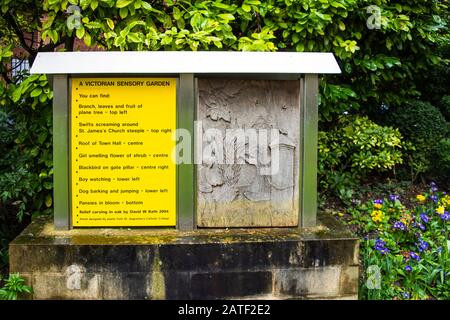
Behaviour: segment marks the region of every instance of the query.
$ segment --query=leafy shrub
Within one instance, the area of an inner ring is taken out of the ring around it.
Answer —
[[[387,122],[392,125],[398,128],[407,141],[405,148],[406,163],[409,170],[412,182],[420,175],[430,171],[436,147],[440,140],[444,138],[448,132],[449,126],[439,109],[430,104],[431,103],[416,100],[407,102],[402,108],[397,108],[393,111],[387,113]]]
[[[4,280],[5,284],[3,288],[0,288],[0,300],[17,300],[22,294],[27,293],[32,293],[32,288],[26,285],[24,279],[20,277],[21,276],[17,273],[13,274],[10,274],[8,278]]]
[[[423,143],[429,145],[435,144],[444,137],[448,130],[448,124],[439,109],[427,102],[416,100],[407,102],[404,106],[397,108],[392,112],[388,114],[388,122],[400,130],[403,136],[414,143]]]
[[[33,75],[27,77],[17,85],[0,83],[0,221],[0,269],[8,262],[7,252],[8,244],[29,222],[32,215],[41,214],[50,214],[52,210],[52,131],[51,102],[52,94],[45,76]]]
[[[331,191],[338,195],[342,200],[349,199],[352,195],[351,188],[362,179],[366,177],[368,173],[375,171],[380,172],[392,169],[397,164],[402,163],[402,156],[401,149],[402,137],[398,130],[393,128],[380,126],[370,120],[366,117],[347,115],[349,116],[341,116],[335,128],[327,132],[323,131],[319,132],[319,181],[322,191]]]
[[[426,72],[416,73],[416,83],[420,84],[419,89],[421,92],[421,99],[430,102],[431,104],[439,107],[441,111],[448,121],[450,121],[450,109],[447,108],[447,113],[442,106],[442,98],[447,95],[449,95],[450,81],[450,63],[448,63],[450,58],[450,42],[446,41],[436,48],[436,52],[447,63],[435,66],[430,66]]]
[[[5,143],[0,162],[0,197],[2,205],[11,205],[17,208],[17,216],[19,221],[26,215],[51,213],[52,199],[52,134],[51,99],[53,94],[44,75],[31,75],[17,85],[9,85],[2,98],[3,110],[0,116],[0,128],[7,128],[7,134],[0,136]]]
[[[450,138],[443,138],[437,145],[435,149],[434,158],[433,173],[436,178],[442,185],[446,187],[450,187]]]
[[[378,199],[349,210],[353,218],[350,223],[358,226],[365,236],[361,243],[360,252],[365,270],[360,290],[360,297],[364,299],[450,299],[450,242],[448,238],[450,230],[450,196],[438,191],[434,184],[428,193],[417,195],[417,204],[410,210],[405,207],[398,198],[392,196],[388,199]]]
[[[347,92],[342,100],[349,100],[346,111],[364,103],[365,107],[378,106],[382,103],[398,105],[406,98],[417,96],[416,82],[414,75],[427,73],[431,66],[445,65],[438,47],[449,42],[448,23],[448,5],[443,1],[432,1],[402,2],[391,0],[378,1],[334,0],[308,1],[278,0],[251,0],[235,1],[229,0],[193,1],[97,0],[43,1],[23,0],[19,1],[5,1],[1,7],[0,24],[0,35],[6,48],[22,37],[23,31],[38,30],[44,41],[31,46],[23,40],[21,45],[30,55],[32,61],[38,51],[53,51],[63,45],[65,50],[72,51],[76,48],[75,39],[82,41],[89,47],[99,47],[109,50],[235,50],[318,52],[334,52],[343,70],[343,75],[324,77],[323,81]],[[332,122],[345,106],[337,98],[324,101],[320,111],[326,119]],[[65,14],[72,3],[80,7],[81,19],[79,29],[70,21],[70,15]],[[379,10],[380,21],[374,21],[376,14],[366,7],[376,4]],[[379,23],[376,29],[367,27],[369,21]],[[339,95],[339,90],[332,90],[334,94]]]
[[[442,114],[443,114],[447,121],[450,121],[450,95],[446,95],[442,97],[442,98],[439,105],[440,105],[440,109]]]

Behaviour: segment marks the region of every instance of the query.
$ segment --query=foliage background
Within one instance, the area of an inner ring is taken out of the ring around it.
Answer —
[[[45,77],[13,71],[12,57],[21,56],[31,64],[39,52],[85,50],[246,50],[269,51],[328,51],[334,53],[343,72],[339,75],[322,77],[320,91],[319,183],[322,200],[334,195],[349,205],[358,186],[374,179],[417,180],[436,179],[448,185],[450,174],[450,140],[448,126],[450,110],[450,45],[448,0],[395,1],[383,0],[176,0],[0,0],[0,72],[2,79],[0,87],[0,255],[3,266],[7,264],[7,244],[28,222],[32,215],[52,213],[52,161],[51,110],[52,92]],[[435,121],[427,123],[426,112],[406,113],[407,109],[419,104],[433,111]],[[434,137],[423,135],[431,127],[440,127]],[[423,123],[423,127],[405,126],[407,115],[409,123]],[[368,22],[380,24],[372,29]],[[74,11],[72,5],[78,6],[80,11]]]

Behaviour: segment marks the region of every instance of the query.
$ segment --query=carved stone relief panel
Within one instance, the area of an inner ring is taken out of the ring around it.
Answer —
[[[299,143],[300,121],[299,81],[251,80],[198,79],[197,132],[196,141],[197,147],[197,211],[198,227],[261,227],[294,226],[298,225],[299,173]]]

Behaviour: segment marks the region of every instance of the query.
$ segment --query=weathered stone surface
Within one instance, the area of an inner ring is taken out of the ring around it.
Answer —
[[[197,118],[201,124],[202,140],[197,142],[202,148],[202,161],[197,167],[197,209],[198,225],[202,227],[245,227],[296,226],[298,222],[298,214],[299,188],[298,184],[300,156],[300,81],[200,79],[198,79],[198,95]]]
[[[204,230],[188,232],[165,230],[78,229],[67,231],[55,231],[49,219],[37,219],[16,239],[10,245],[10,271],[22,273],[34,290],[33,299],[199,299],[269,297],[280,299],[341,298],[357,296],[358,282],[358,240],[332,218],[320,215],[320,227],[300,230],[284,228],[262,229]]]
[[[352,295],[357,294],[358,285],[359,279],[359,268],[358,264],[353,266],[348,266],[342,269],[340,279],[340,294],[345,295]]]
[[[235,296],[244,297],[259,294],[267,294],[272,292],[272,273],[269,271],[238,271],[240,272],[206,273],[201,273],[192,275],[191,282],[191,294],[190,298],[195,299],[218,299],[229,298]]]
[[[327,266],[325,267],[318,267],[306,269],[290,269],[276,270],[274,273],[274,292],[280,294],[292,296],[312,296],[331,297],[339,295],[339,282],[341,270],[341,266]]]
[[[39,299],[99,299],[102,297],[100,285],[101,285],[102,275],[98,274],[82,272],[69,273],[67,270],[71,267],[70,266],[63,272],[51,272],[33,273],[32,279],[33,289],[33,295]]]

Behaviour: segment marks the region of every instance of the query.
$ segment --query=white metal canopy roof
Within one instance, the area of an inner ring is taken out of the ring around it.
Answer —
[[[38,53],[30,72],[34,74],[178,74],[182,73],[205,74],[326,74],[341,73],[340,69],[332,53],[294,52],[241,52],[219,51],[130,51],[126,52],[112,51],[91,51],[87,52],[58,52]]]

